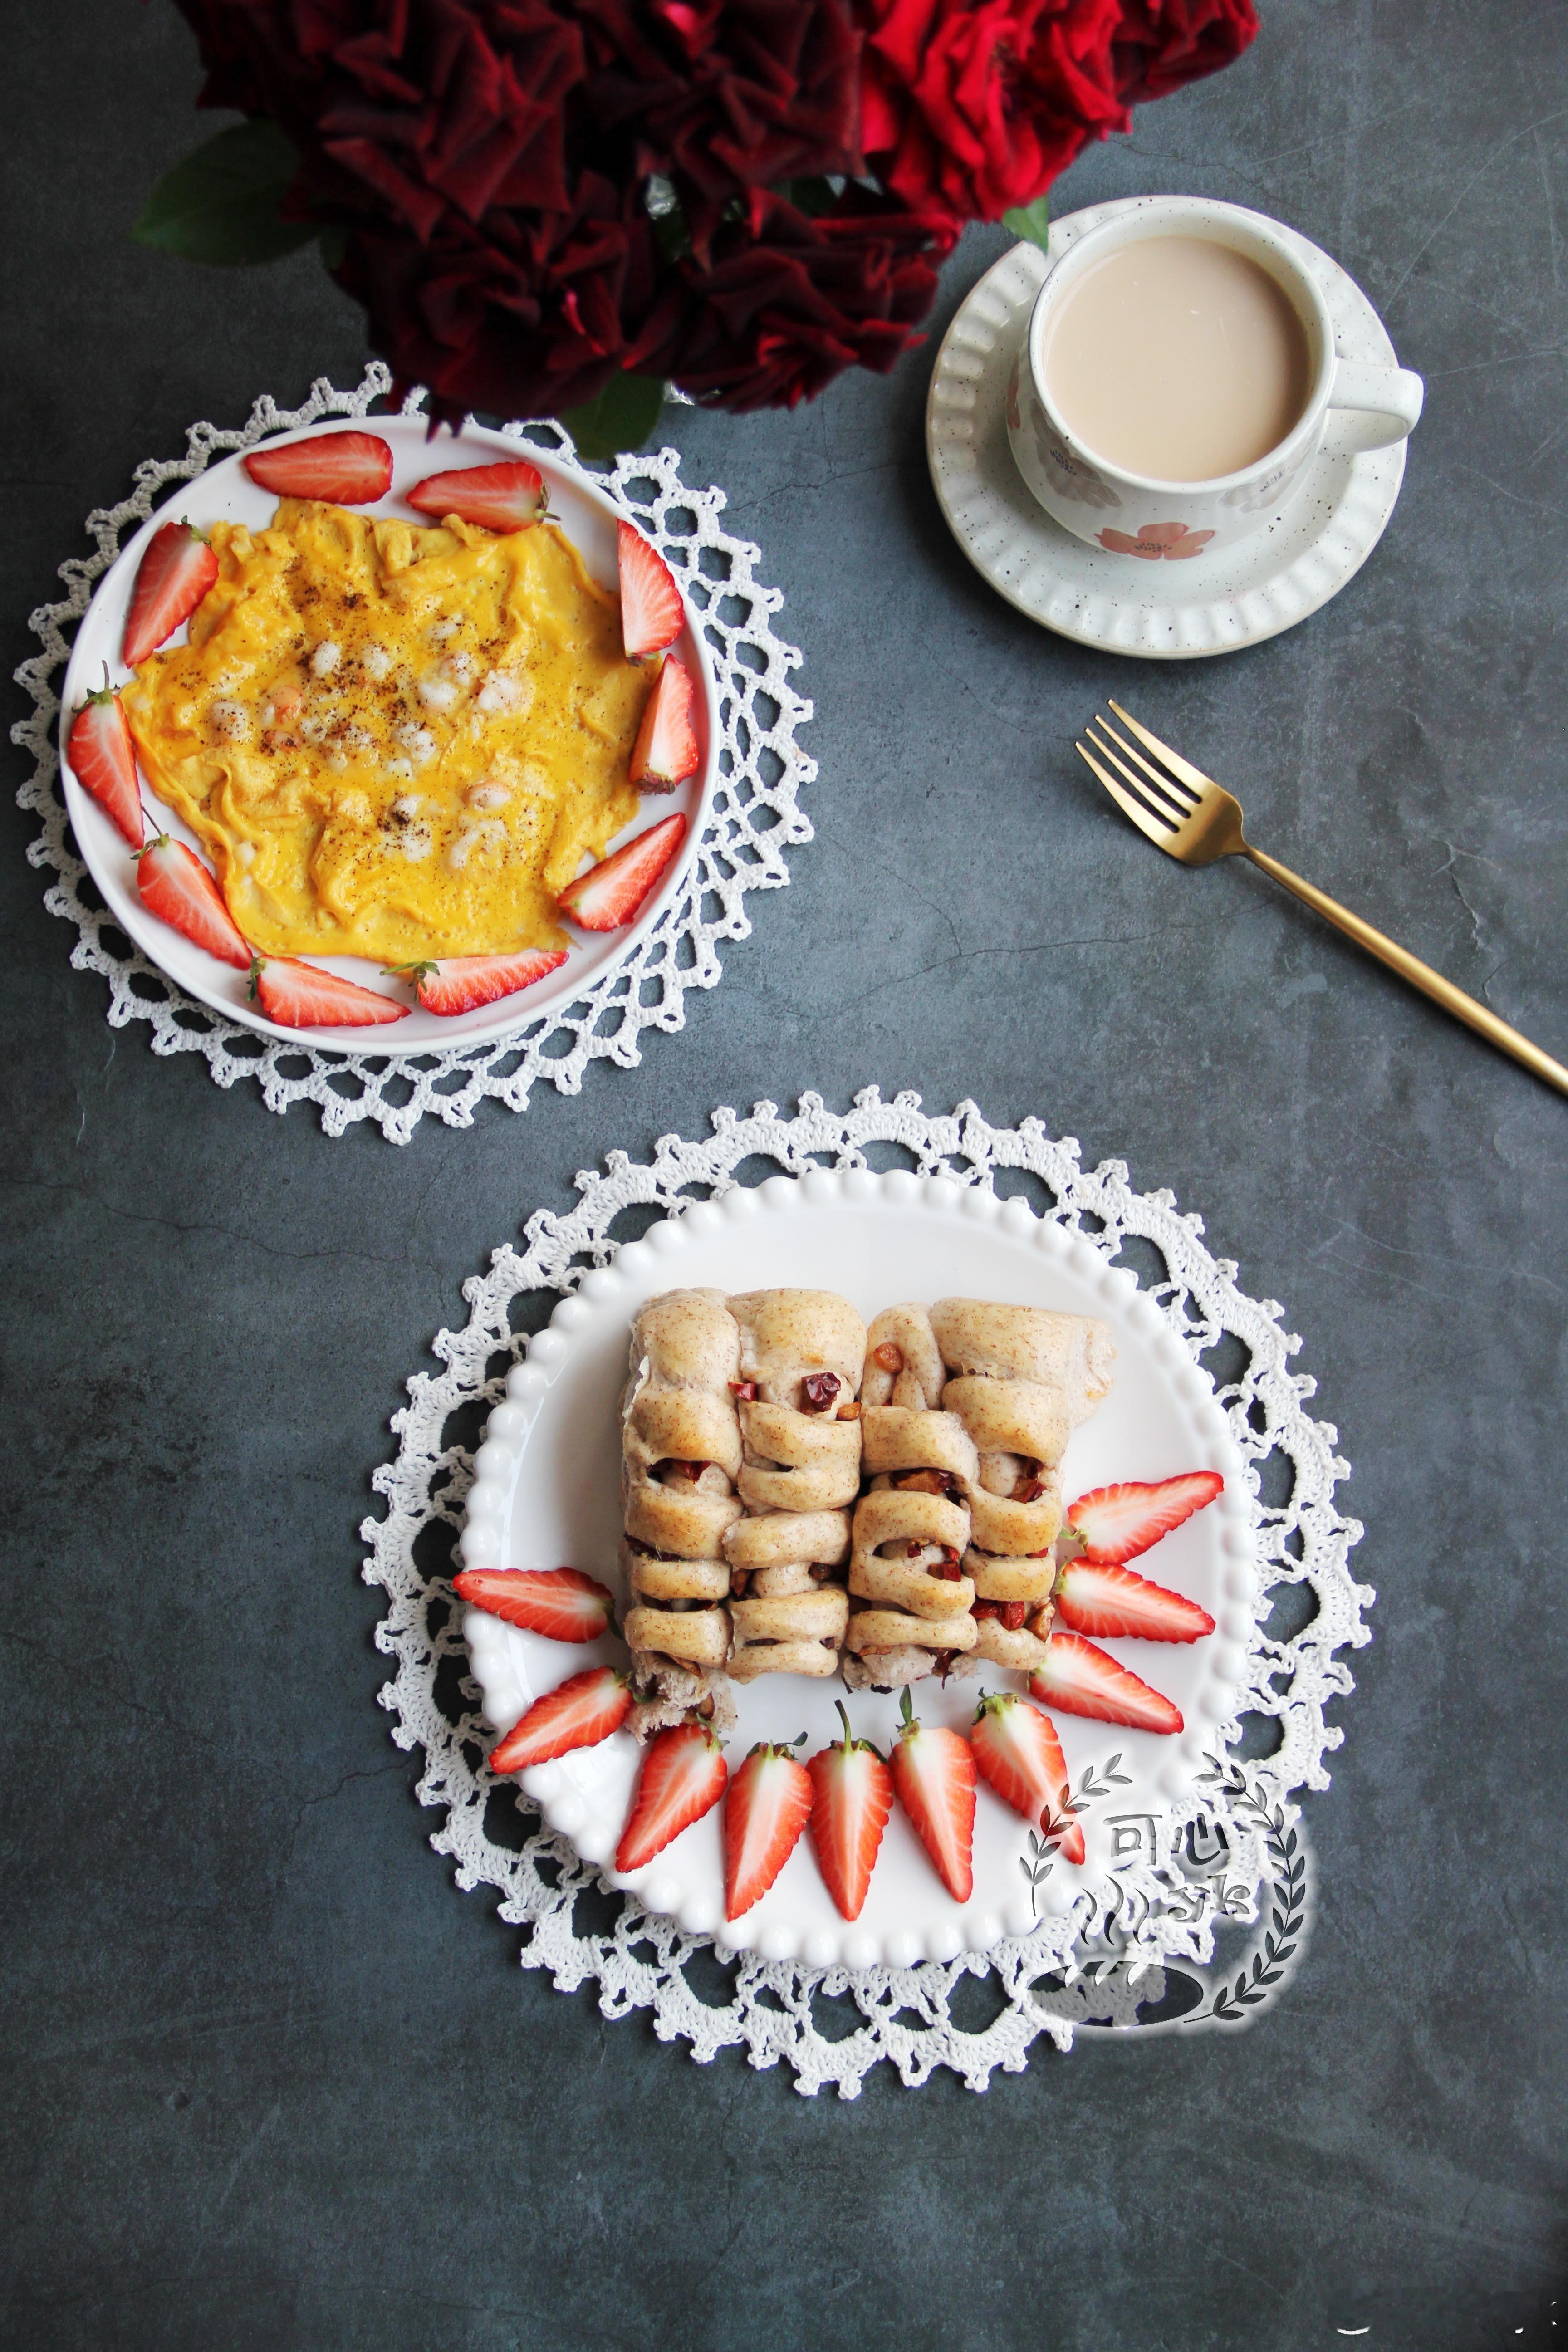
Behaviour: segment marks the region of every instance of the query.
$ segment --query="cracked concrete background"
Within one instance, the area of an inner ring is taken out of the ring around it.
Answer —
[[[1161,862],[1093,793],[1070,739],[1110,692],[1241,792],[1254,836],[1566,1057],[1568,6],[1542,0],[1266,0],[1263,37],[1233,73],[1144,112],[1062,183],[1058,207],[1147,188],[1211,191],[1294,222],[1358,275],[1429,391],[1397,515],[1363,576],[1311,622],[1258,651],[1200,666],[1137,667],[1056,642],[989,594],[945,535],[926,478],[920,428],[933,338],[1004,238],[972,233],[948,268],[928,352],[788,417],[667,416],[692,481],[721,481],[805,656],[816,836],[679,1037],[654,1039],[642,1066],[395,1150],[364,1130],[338,1142],[106,1027],[101,983],[73,971],[8,793],[4,825],[5,1558],[1,2342],[18,2352],[257,2347],[770,2347],[1290,2352],[1342,2339],[1438,2352],[1550,2341],[1563,2252],[1564,1354],[1567,1105],[1400,989],[1249,870]],[[1024,2077],[808,2103],[732,2056],[709,2068],[522,1971],[488,1899],[456,1893],[387,1732],[356,1530],[405,1382],[489,1253],[610,1149],[702,1130],[713,1107],[879,1085],[1070,1133],[1197,1211],[1253,1294],[1280,1297],[1354,1472],[1344,1498],[1368,1528],[1354,1565],[1380,1594],[1330,1793],[1310,1804],[1321,1905],[1309,1958],[1279,2010],[1242,2037],[1037,2053]],[[12,11],[4,481],[6,670],[31,649],[25,619],[141,457],[363,362],[358,316],[304,256],[258,274],[202,273],[126,243],[150,182],[201,137],[193,45],[170,6]]]

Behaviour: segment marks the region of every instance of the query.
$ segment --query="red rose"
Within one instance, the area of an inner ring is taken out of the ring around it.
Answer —
[[[858,0],[867,36],[862,101],[862,140],[868,162],[886,185],[913,206],[941,205],[956,219],[994,219],[1040,196],[1090,139],[1130,128],[1129,103],[1162,94],[1231,61],[1258,29],[1251,0]]]
[[[434,415],[456,419],[470,407],[520,415],[550,415],[590,400],[626,365],[628,339],[654,305],[660,264],[651,224],[637,194],[622,194],[608,181],[584,173],[575,184],[575,212],[532,216],[492,211],[477,226],[447,215],[424,244],[394,221],[353,231],[335,275],[365,309],[372,344],[388,362],[400,385],[426,384]]]
[[[1239,56],[1255,37],[1259,24],[1251,0],[1122,0],[1121,19],[1113,42],[1113,58],[1120,93],[1128,104],[1166,96],[1188,81],[1220,69]]]
[[[910,205],[940,205],[956,219],[993,219],[1037,197],[1092,137],[1130,127],[1112,68],[1111,44],[1123,12],[1118,0],[860,0],[868,30],[861,131],[868,161],[884,184]]]
[[[552,414],[591,398],[647,343],[650,319],[689,318],[701,339],[701,376],[716,370],[742,386],[758,363],[755,340],[727,343],[715,320],[745,310],[744,207],[757,189],[776,180],[861,173],[857,138],[859,36],[842,0],[178,0],[197,31],[208,76],[203,101],[268,115],[289,133],[302,159],[287,209],[344,232],[337,278],[366,308],[372,341],[403,383],[426,382],[438,415],[477,405],[510,414]],[[879,350],[911,297],[886,243],[818,235],[805,225],[809,268],[759,256],[753,289],[755,316],[769,309],[759,289],[772,282],[774,307],[816,338],[816,359],[770,363],[770,379],[826,383],[829,348]],[[647,209],[647,180],[657,173],[672,184],[694,252],[679,270],[661,255]],[[689,289],[713,257],[712,307]]]
[[[813,219],[776,195],[757,194],[744,220],[725,225],[705,266],[693,257],[680,265],[678,287],[668,289],[628,362],[639,372],[662,374],[693,395],[740,412],[811,398],[850,364],[885,373],[907,347],[936,293],[936,263],[951,247],[953,232],[943,216],[912,214],[863,189],[850,187],[828,214]]]
[[[885,370],[909,344],[935,292],[935,267],[966,221],[1032,201],[1090,137],[1126,124],[1126,105],[1227,62],[1257,29],[1247,0],[177,0],[196,29],[207,74],[203,100],[275,120],[300,155],[285,210],[337,233],[339,280],[365,305],[372,341],[402,383],[426,382],[438,416],[474,406],[517,415],[551,415],[592,399],[619,371],[659,375],[717,404],[743,409],[812,396],[849,364]],[[649,218],[654,194],[675,208]]]
[[[585,110],[600,132],[633,134],[641,170],[663,173],[679,189],[692,245],[704,254],[728,205],[741,191],[773,187],[795,178],[864,173],[858,135],[860,37],[844,0],[577,0],[589,47]]]

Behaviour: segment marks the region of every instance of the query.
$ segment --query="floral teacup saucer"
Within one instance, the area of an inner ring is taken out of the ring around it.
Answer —
[[[1352,579],[1379,540],[1396,502],[1405,463],[1405,443],[1356,455],[1322,451],[1283,512],[1222,553],[1205,551],[1209,534],[1175,522],[1154,522],[1128,532],[1110,512],[1093,547],[1057,525],[1026,488],[1008,445],[1007,404],[1016,398],[1018,350],[1047,261],[1037,247],[1021,242],[978,281],[956,313],[938,353],[927,403],[927,455],[939,503],[961,547],[987,582],[1027,615],[1063,636],[1143,658],[1190,659],[1254,645],[1308,617]],[[1342,358],[1376,365],[1396,365],[1393,346],[1371,302],[1338,264],[1296,232],[1285,231],[1323,292]],[[1134,200],[1080,210],[1052,225],[1051,257]]]

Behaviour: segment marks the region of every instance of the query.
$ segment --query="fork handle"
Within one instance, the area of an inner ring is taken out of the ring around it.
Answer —
[[[1243,854],[1258,867],[1430,1000],[1558,1091],[1568,1096],[1568,1069],[1476,1000],[1369,924],[1264,852],[1244,844]]]

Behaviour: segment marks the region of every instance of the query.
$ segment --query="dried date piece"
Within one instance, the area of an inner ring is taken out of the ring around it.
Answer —
[[[1026,1461],[1020,1475],[1015,1483],[1011,1499],[1019,1503],[1030,1503],[1038,1499],[1047,1490],[1047,1483],[1039,1474],[1042,1465]]]
[[[895,1474],[889,1482],[893,1487],[903,1492],[917,1492],[940,1496],[951,1496],[956,1483],[951,1474],[938,1469],[920,1469]]]
[[[1025,1629],[1028,1604],[1021,1601],[999,1602],[981,1600],[975,1602],[972,1614],[977,1619],[994,1619],[998,1621],[1005,1631],[1016,1632]]]
[[[660,1462],[655,1466],[655,1475],[665,1485],[680,1485],[696,1486],[706,1469],[710,1465],[705,1462],[682,1460],[670,1458]]]

